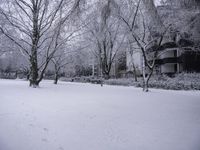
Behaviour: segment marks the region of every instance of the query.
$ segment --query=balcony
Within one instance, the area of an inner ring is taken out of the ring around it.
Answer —
[[[182,62],[182,57],[168,57],[170,58],[157,59],[155,63],[159,65],[170,63],[182,63],[183,61]]]

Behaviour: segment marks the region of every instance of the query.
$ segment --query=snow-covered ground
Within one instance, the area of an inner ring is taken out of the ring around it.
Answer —
[[[39,89],[28,88],[28,83],[25,81],[0,80],[0,150],[200,150],[200,92],[194,91],[175,91],[153,90],[149,93],[143,93],[140,88],[127,87],[107,86],[101,87],[98,85],[71,83],[66,83],[62,82],[58,85],[53,85],[51,81],[44,81]]]

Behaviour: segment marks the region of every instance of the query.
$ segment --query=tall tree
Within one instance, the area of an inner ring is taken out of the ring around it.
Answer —
[[[27,56],[29,60],[30,66],[30,76],[29,80],[30,82],[30,86],[37,87],[43,78],[46,69],[50,61],[54,55],[56,51],[55,47],[57,43],[56,38],[59,33],[59,26],[65,22],[76,8],[79,3],[79,0],[26,0],[28,1],[22,0],[7,0],[7,4],[1,5],[0,9],[0,13],[9,23],[9,25],[0,26],[0,31],[11,40],[19,47],[23,54]],[[62,17],[64,19],[59,19],[59,11],[61,8],[64,9],[65,13]],[[9,31],[10,27],[16,30],[16,35],[12,35]]]
[[[114,61],[118,53],[122,48],[124,41],[125,37],[121,31],[122,29],[121,23],[117,17],[115,15],[115,2],[112,0],[106,0],[108,1],[104,1],[104,3],[97,3],[96,10],[92,12],[93,14],[91,21],[87,27],[88,31],[89,31],[90,41],[91,45],[94,45],[94,49],[93,53],[97,59],[99,65],[100,73],[103,77],[107,79],[110,78],[110,73],[113,66]]]
[[[122,21],[126,27],[127,31],[127,36],[131,38],[135,43],[135,45],[140,51],[142,58],[142,65],[143,85],[143,90],[148,93],[148,83],[152,75],[155,65],[156,60],[160,54],[160,51],[159,51],[162,46],[164,37],[167,30],[166,28],[162,26],[162,22],[160,25],[160,20],[157,20],[158,18],[155,19],[159,22],[155,24],[155,25],[145,19],[145,15],[148,15],[142,13],[144,12],[140,10],[142,2],[142,0],[138,0],[137,3],[128,3],[133,5],[128,7],[125,5],[126,10],[125,8],[121,6],[119,17]],[[153,51],[149,51],[148,48],[150,47],[154,47]],[[145,4],[153,5],[149,2]],[[152,14],[149,15],[152,17],[151,15],[156,13],[152,13]],[[151,10],[147,10],[149,11],[150,14]]]

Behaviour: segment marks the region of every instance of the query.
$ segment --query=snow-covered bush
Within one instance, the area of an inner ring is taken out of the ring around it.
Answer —
[[[130,78],[129,79],[125,78],[121,78],[123,79],[113,79],[105,80],[104,83],[110,85],[115,85],[130,86],[134,86],[134,80]]]
[[[142,87],[142,78],[138,78],[138,82],[137,82],[132,78],[123,78],[119,79],[112,79],[106,80],[105,79],[104,84],[110,85],[114,85],[129,86]]]
[[[177,74],[173,77],[169,77],[165,75],[159,76],[153,76],[151,80],[149,82],[149,87],[154,88],[168,89],[177,90],[200,90],[200,74],[198,73],[180,73],[182,74]]]
[[[173,77],[170,77],[166,75],[160,75],[154,76],[150,79],[149,83],[149,87],[152,88],[164,89],[179,90],[200,90],[200,74],[198,73],[180,73],[182,74],[177,74]],[[112,85],[118,85],[129,86],[142,87],[143,83],[141,78],[140,77],[138,82],[133,81],[135,80],[131,78],[124,78],[122,79],[111,79],[104,81],[105,84]]]

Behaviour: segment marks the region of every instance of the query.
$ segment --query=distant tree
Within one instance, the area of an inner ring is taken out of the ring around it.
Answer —
[[[53,65],[54,71],[54,84],[57,84],[59,79],[61,75],[61,71],[64,71],[64,69],[66,66],[67,65],[71,63],[73,63],[72,58],[71,59],[70,55],[68,55],[69,52],[65,49],[63,48],[65,47],[59,47],[59,49],[54,56],[51,61]]]
[[[53,48],[55,52],[53,57],[52,55],[51,63],[52,61],[54,68],[54,84],[57,84],[59,78],[61,74],[61,70],[65,68],[64,67],[70,63],[72,63],[72,59],[68,59],[71,58],[71,56],[67,54],[72,52],[68,46],[67,43],[72,43],[75,38],[75,37],[79,36],[78,37],[82,34],[80,29],[82,28],[82,25],[78,24],[79,23],[74,23],[74,20],[69,20],[67,21],[65,20],[69,18],[64,18],[61,16],[65,15],[63,9],[60,9],[59,12],[59,17],[60,21],[58,22],[57,31],[57,35],[55,38],[55,45]]]
[[[68,64],[73,62],[68,60],[66,62],[66,57],[63,57],[64,54],[61,55],[53,58],[52,60],[54,67],[54,84],[57,84],[59,79],[60,78],[62,69],[64,69],[67,64],[68,66]]]
[[[84,50],[77,52],[73,54],[72,58],[73,64],[73,66],[75,70],[75,76],[91,76],[92,74],[92,70],[91,66],[89,62],[90,61],[89,58],[90,60],[89,52],[87,50]]]
[[[111,0],[106,0],[103,4],[99,2],[99,3],[96,4],[97,9],[92,12],[93,14],[91,21],[87,27],[87,28],[89,32],[89,40],[92,46],[93,44],[93,53],[95,57],[98,61],[100,72],[105,79],[111,78],[110,77],[110,73],[113,66],[113,64],[118,53],[122,48],[123,50],[123,45],[125,38],[121,31],[122,30],[121,26],[121,22],[119,20],[115,15],[114,11],[116,11],[115,4],[115,2]]]

